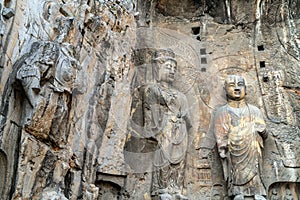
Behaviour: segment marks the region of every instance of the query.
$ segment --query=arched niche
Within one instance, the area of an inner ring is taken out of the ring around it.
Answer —
[[[300,193],[300,183],[298,182],[276,182],[271,185],[270,186],[268,192],[268,199],[272,200],[272,199],[276,200],[274,199],[299,199],[300,196],[298,196]]]

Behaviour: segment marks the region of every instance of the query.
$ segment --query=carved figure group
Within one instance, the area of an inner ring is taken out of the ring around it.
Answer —
[[[214,133],[216,137],[219,154],[222,160],[224,175],[228,185],[228,195],[233,197],[236,200],[242,200],[247,196],[254,197],[254,199],[265,199],[266,195],[266,191],[261,179],[261,171],[260,171],[262,156],[263,140],[267,138],[266,126],[262,114],[258,108],[245,102],[246,88],[245,81],[243,77],[236,75],[229,75],[225,81],[225,87],[228,103],[217,110],[214,125]]]
[[[168,49],[156,50],[154,55],[152,73],[153,71],[154,82],[146,84],[142,88],[144,127],[147,137],[153,137],[157,142],[159,147],[155,153],[154,159],[152,189],[152,195],[157,195],[162,199],[171,199],[176,198],[187,199],[182,193],[184,177],[185,160],[188,142],[188,131],[191,126],[189,116],[188,107],[188,103],[185,95],[173,87],[177,65],[174,52]],[[257,107],[249,104],[245,101],[246,89],[245,79],[237,75],[231,75],[226,78],[224,87],[226,92],[228,103],[217,110],[214,123],[214,132],[217,142],[218,151],[222,161],[224,177],[227,182],[228,190],[228,195],[235,200],[241,200],[247,197],[262,200],[266,199],[266,190],[261,179],[261,168],[263,141],[267,138],[266,125],[261,112]]]
[[[145,137],[151,138],[157,142],[157,147],[153,159],[153,172],[151,193],[162,200],[181,199],[189,199],[182,194],[185,174],[186,158],[188,143],[188,133],[191,126],[188,103],[186,96],[173,86],[176,78],[177,64],[174,52],[168,48],[155,51],[152,66],[153,81],[142,86],[142,96],[143,128]],[[263,144],[263,140],[267,138],[266,126],[262,114],[258,108],[245,102],[246,88],[245,78],[235,75],[231,75],[226,78],[224,86],[228,103],[217,110],[214,123],[214,132],[217,143],[218,151],[222,161],[224,177],[228,185],[228,195],[235,200],[242,200],[246,197],[252,197],[258,200],[266,200],[266,191],[261,179],[261,164]],[[67,48],[60,49],[53,43],[48,43],[41,45],[32,45],[32,51],[19,68],[16,77],[22,84],[31,107],[35,107],[39,102],[42,78],[51,80],[50,87],[55,92],[71,92],[73,75],[72,67],[75,61]],[[291,199],[291,195],[287,194],[285,199]],[[272,199],[276,199],[274,191]]]

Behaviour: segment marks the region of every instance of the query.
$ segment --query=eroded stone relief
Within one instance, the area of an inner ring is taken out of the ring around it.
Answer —
[[[20,81],[25,93],[28,102],[25,106],[25,116],[23,117],[24,121],[25,129],[38,138],[49,139],[58,146],[66,143],[67,137],[64,133],[57,129],[61,124],[65,122],[69,109],[67,105],[71,95],[76,76],[76,70],[80,69],[80,66],[74,57],[73,58],[74,52],[71,45],[60,44],[52,42],[45,42],[37,43],[37,42],[33,44],[29,53],[22,57],[22,61],[18,61],[16,79]],[[62,94],[66,91],[66,95]]]

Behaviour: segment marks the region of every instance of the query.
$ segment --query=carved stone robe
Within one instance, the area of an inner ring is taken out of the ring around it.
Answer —
[[[154,138],[158,143],[158,148],[154,155],[154,159],[153,163],[155,169],[165,170],[163,174],[161,172],[160,175],[159,188],[166,187],[172,182],[174,182],[176,186],[181,187],[183,183],[183,173],[184,163],[188,142],[188,129],[190,126],[189,121],[187,97],[182,93],[174,89],[161,86],[157,84],[150,84],[144,87],[143,98],[144,126],[148,136]]]
[[[265,122],[259,109],[256,107],[249,104],[242,108],[234,108],[226,104],[218,109],[215,118],[215,126],[214,131],[217,141],[218,150],[224,149],[228,150],[226,162],[223,162],[225,168],[224,173],[225,178],[228,178],[229,195],[234,195],[243,194],[247,196],[251,196],[257,194],[262,195],[266,195],[266,192],[260,178],[260,165],[262,156],[263,140],[259,133],[264,132],[266,128]]]

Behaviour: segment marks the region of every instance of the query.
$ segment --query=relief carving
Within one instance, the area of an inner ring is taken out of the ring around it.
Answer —
[[[291,189],[286,189],[286,191],[285,195],[284,200],[294,200],[294,198],[290,190]]]
[[[276,189],[274,189],[273,188],[272,193],[270,197],[270,200],[279,200],[280,199],[278,195],[278,193]]]
[[[69,110],[68,105],[73,88],[73,84],[76,77],[76,72],[79,68],[78,62],[74,57],[74,46],[67,44],[60,44],[53,42],[36,42],[32,44],[30,52],[26,54],[16,62],[17,71],[16,74],[16,78],[21,84],[27,99],[25,105],[23,121],[26,130],[37,137],[44,139],[48,137],[49,132],[53,132],[53,140],[57,142],[60,141],[66,142],[66,137],[65,133],[60,133],[59,126],[67,122],[61,119],[66,118]],[[55,120],[57,123],[52,124]]]
[[[261,166],[262,156],[263,140],[267,138],[266,126],[262,114],[258,108],[247,103],[244,98],[246,94],[246,87],[244,78],[236,75],[229,75],[225,81],[225,88],[228,103],[218,109],[215,117],[214,128],[214,133],[216,137],[219,154],[221,158],[223,167],[224,177],[228,185],[228,195],[233,197],[236,200],[243,199],[246,197],[254,197],[254,199],[266,199],[266,190],[261,179]]]
[[[285,79],[283,71],[279,70],[272,70],[268,71],[265,71],[263,75],[262,87],[263,87],[265,95],[264,94],[264,98],[268,103],[267,105],[266,103],[267,114],[268,118],[273,122],[278,123],[282,123],[280,122],[287,123],[293,125],[297,123],[293,112],[293,108],[290,104],[289,99],[289,95],[285,90],[284,85]]]
[[[279,182],[272,184],[269,189],[269,199],[272,200],[295,200],[299,199],[300,185],[299,183],[289,182]]]

